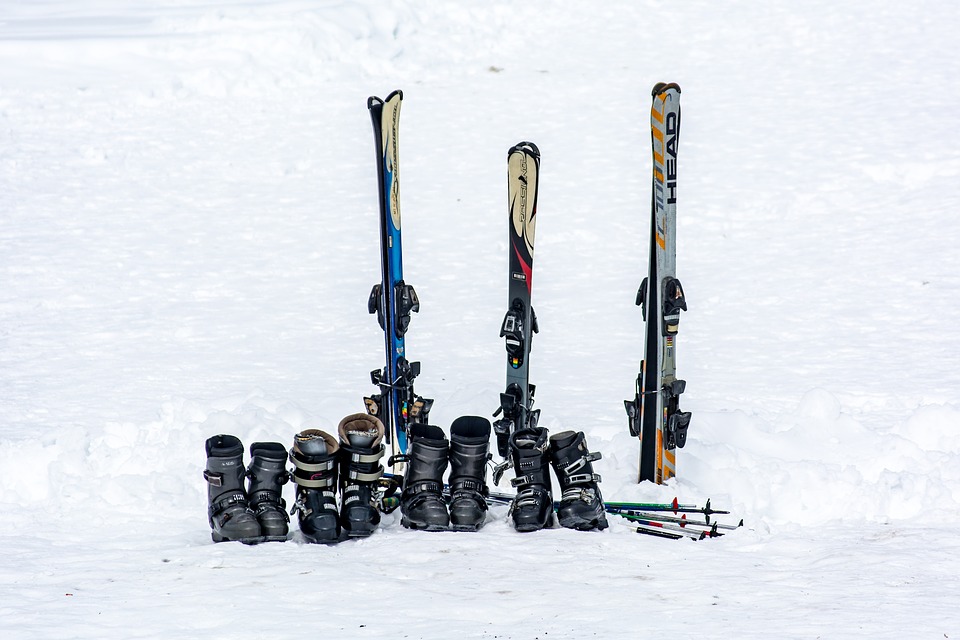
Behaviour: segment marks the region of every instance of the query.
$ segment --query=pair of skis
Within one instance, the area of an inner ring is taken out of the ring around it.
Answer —
[[[540,160],[539,150],[534,143],[523,141],[508,150],[508,238],[509,242],[508,293],[508,309],[501,324],[500,337],[504,337],[507,355],[506,388],[500,395],[500,405],[493,415],[500,418],[493,423],[499,455],[507,461],[495,468],[494,477],[495,484],[509,465],[509,438],[517,430],[537,427],[540,411],[533,409],[535,386],[529,383],[529,360],[533,334],[538,332],[537,318],[532,306],[532,281]]]
[[[401,470],[407,451],[407,438],[411,423],[426,423],[433,401],[415,394],[413,383],[420,371],[420,363],[406,360],[405,337],[413,312],[419,312],[419,300],[413,287],[404,282],[402,260],[398,134],[402,92],[397,89],[384,100],[370,96],[367,104],[373,126],[376,151],[379,194],[381,265],[382,279],[372,288],[368,301],[368,312],[376,315],[384,334],[385,367],[371,372],[371,381],[380,391],[364,399],[368,413],[379,418],[385,426],[385,436],[391,447],[390,464]]]
[[[649,265],[647,277],[642,280],[635,303],[641,306],[645,323],[645,346],[634,398],[625,402],[630,434],[640,438],[641,446],[638,481],[652,481],[660,484],[676,475],[676,449],[685,445],[691,414],[680,410],[679,399],[685,388],[685,381],[676,378],[676,342],[680,313],[687,308],[683,289],[676,275],[676,213],[677,157],[680,127],[679,85],[659,83],[652,90],[651,127],[653,162]]]

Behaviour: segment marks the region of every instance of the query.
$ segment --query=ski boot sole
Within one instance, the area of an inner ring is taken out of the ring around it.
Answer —
[[[305,533],[301,530],[301,533],[305,542],[312,544],[335,544],[339,542],[341,538],[340,534],[334,535],[334,531],[325,532],[321,532],[313,535]]]
[[[245,538],[229,538],[215,532],[211,532],[211,537],[214,543],[229,542],[240,542],[247,545],[254,545],[258,544],[263,540],[262,536],[258,536]]]
[[[580,531],[601,530],[607,529],[608,525],[606,518],[602,516],[601,517],[588,519],[577,517],[562,518],[559,520],[561,527]]]
[[[363,538],[371,536],[376,530],[376,526],[369,528],[362,528],[350,529],[344,528],[344,532],[348,538]]]
[[[401,520],[401,525],[406,528],[413,530],[418,530],[432,532],[448,531],[450,529],[449,525],[443,525],[423,523],[419,523],[408,520],[405,516]]]

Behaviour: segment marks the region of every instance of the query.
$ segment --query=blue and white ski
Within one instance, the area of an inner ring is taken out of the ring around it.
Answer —
[[[425,422],[433,401],[416,395],[412,383],[420,371],[420,363],[406,360],[405,335],[411,319],[411,313],[419,311],[419,302],[413,287],[403,281],[399,184],[398,130],[402,91],[393,91],[385,100],[372,96],[367,103],[373,125],[378,171],[382,281],[373,286],[368,302],[368,312],[376,314],[384,335],[386,359],[384,369],[371,371],[371,381],[380,388],[380,392],[364,399],[368,413],[377,417],[384,423],[387,439],[391,443],[394,462],[401,463],[407,451],[407,437],[409,425],[415,422]]]

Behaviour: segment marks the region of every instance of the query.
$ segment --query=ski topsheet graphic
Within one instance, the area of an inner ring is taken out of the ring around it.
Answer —
[[[368,302],[368,311],[375,314],[384,333],[386,363],[383,369],[371,371],[371,380],[381,391],[364,399],[368,412],[378,417],[384,424],[394,459],[407,453],[407,429],[412,422],[425,422],[433,401],[416,395],[412,384],[420,370],[420,363],[406,360],[405,335],[411,319],[411,313],[419,311],[419,302],[413,287],[403,281],[399,179],[398,131],[402,92],[397,89],[384,100],[374,96],[369,98],[367,104],[372,120],[376,150],[379,199],[382,281],[373,286]]]
[[[529,383],[529,358],[533,333],[538,331],[536,316],[531,305],[534,250],[540,156],[538,148],[531,142],[520,142],[508,151],[508,236],[509,240],[508,307],[499,335],[505,339],[507,358],[505,392],[501,394],[501,405],[493,415],[501,417],[493,425],[497,437],[498,451],[501,457],[508,458],[508,439],[515,430],[536,426],[540,410],[532,410],[535,387]]]
[[[676,475],[676,449],[684,447],[691,414],[680,410],[679,399],[685,388],[685,381],[676,378],[676,351],[680,312],[687,309],[682,287],[676,276],[676,226],[677,158],[680,127],[680,89],[678,85],[661,83],[654,86],[651,113],[651,133],[653,161],[649,270],[638,291],[636,303],[642,307],[645,324],[645,346],[641,370],[636,382],[636,397],[625,402],[631,435],[640,437],[641,445],[638,481],[650,480],[659,484]]]

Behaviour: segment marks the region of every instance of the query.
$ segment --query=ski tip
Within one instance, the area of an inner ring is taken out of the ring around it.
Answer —
[[[651,95],[655,97],[671,89],[675,90],[678,94],[681,93],[681,89],[677,83],[668,83],[658,82],[652,89]]]
[[[540,154],[537,145],[529,141],[521,141],[509,149],[508,156],[516,152],[527,153],[536,157],[539,158]]]
[[[741,518],[737,526],[739,527],[743,527],[744,526],[744,522]]]
[[[372,109],[376,107],[381,107],[396,96],[402,101],[403,96],[402,91],[398,89],[391,92],[386,99],[382,99],[377,96],[370,96],[367,100],[367,108]]]
[[[677,498],[675,497],[672,502],[672,506],[674,513],[678,513],[677,512],[679,508],[679,503]]]

